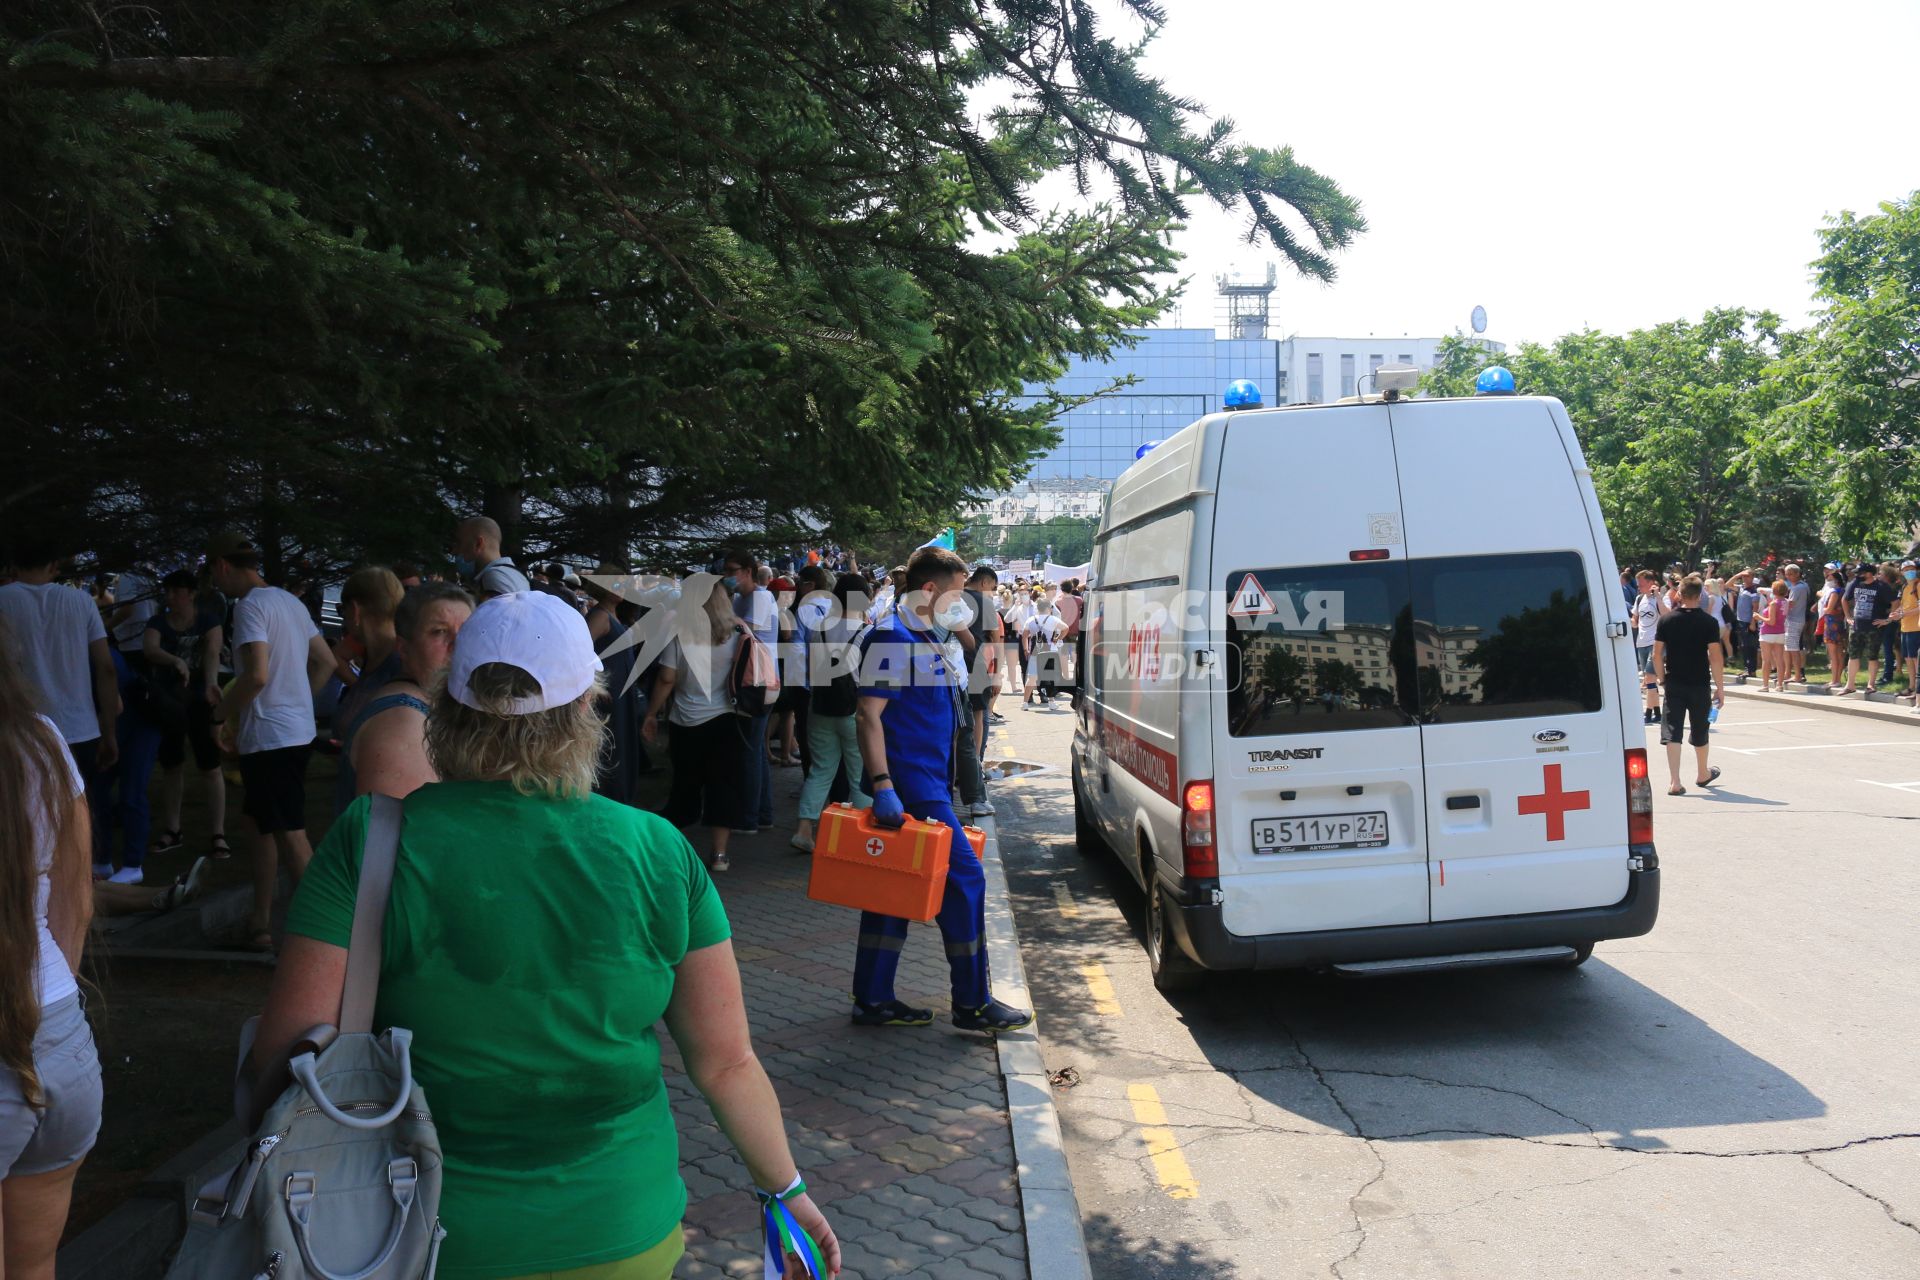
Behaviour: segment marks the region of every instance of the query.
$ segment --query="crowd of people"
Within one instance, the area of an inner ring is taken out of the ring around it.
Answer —
[[[1642,673],[1650,672],[1657,623],[1680,605],[1683,586],[1692,577],[1701,585],[1701,609],[1720,626],[1722,654],[1729,670],[1739,664],[1748,679],[1759,679],[1761,691],[1785,691],[1789,684],[1808,685],[1807,656],[1824,646],[1828,672],[1824,685],[1834,696],[1856,696],[1870,690],[1885,690],[1906,679],[1895,699],[1912,703],[1920,683],[1920,566],[1914,559],[1825,563],[1818,588],[1804,566],[1790,562],[1774,567],[1746,568],[1722,576],[1720,563],[1709,559],[1692,575],[1676,564],[1663,574],[1650,569],[1621,571],[1621,588],[1633,618]],[[1649,680],[1644,711],[1649,724],[1660,720],[1659,691]]]
[[[20,539],[0,589],[0,781],[31,800],[0,821],[0,956],[1,1166],[9,1275],[48,1275],[75,1173],[98,1133],[101,1081],[75,976],[92,915],[174,908],[203,891],[209,866],[243,847],[252,880],[251,914],[236,945],[278,953],[278,971],[254,1063],[268,1073],[294,1035],[336,1014],[368,794],[407,798],[407,825],[390,910],[379,1018],[421,1032],[416,1061],[450,1153],[486,1152],[470,1185],[448,1181],[446,1275],[481,1257],[523,1259],[530,1274],[590,1255],[634,1263],[619,1275],[668,1276],[678,1255],[679,1182],[651,1027],[661,1016],[761,1189],[801,1185],[747,1033],[718,875],[746,838],[772,828],[775,769],[802,770],[798,820],[785,846],[810,854],[826,804],[843,800],[892,825],[911,817],[953,828],[948,884],[937,920],[950,966],[954,1025],[989,1032],[1026,1026],[1032,1016],[993,997],[984,944],[984,876],[963,820],[992,814],[987,734],[1001,696],[1019,692],[1023,711],[1048,707],[1070,687],[1081,585],[1000,576],[933,545],[879,575],[832,546],[772,558],[735,550],[686,574],[678,597],[639,592],[625,566],[515,565],[491,519],[470,517],[452,532],[444,576],[401,563],[360,567],[339,586],[337,624],[315,580],[270,584],[260,548],[240,533],[214,537],[200,562],[161,574],[139,565],[76,589],[63,546]],[[511,1100],[464,1076],[461,1058],[513,1008],[523,1076],[578,1081],[580,1108],[620,1110],[609,1081],[626,1081],[629,1130],[598,1132],[575,1151],[537,1108],[500,1132]],[[899,1000],[894,980],[908,922],[863,913],[850,971],[851,1021],[866,1027],[926,1026],[934,1013]],[[548,1205],[551,1230],[526,1231],[525,1171],[558,1159],[607,1161],[595,1194]],[[308,777],[317,751],[338,757],[326,840],[310,843]],[[638,807],[663,740],[671,779],[657,816]],[[787,1200],[830,1258],[833,1233],[801,1190]],[[191,852],[186,873],[150,881],[149,854]],[[208,828],[189,839],[181,814],[191,781]],[[596,938],[591,976],[564,962],[582,936]],[[247,839],[228,839],[228,788],[236,786]],[[609,893],[609,857],[638,877],[633,892]],[[281,933],[273,925],[281,877],[295,889]],[[590,1221],[580,1208],[602,1194],[624,1208]],[[434,937],[432,947],[398,944],[395,927]],[[679,833],[705,829],[700,855]],[[525,1190],[515,1214],[498,1199]]]
[[[1630,612],[1643,685],[1645,722],[1659,725],[1669,768],[1669,795],[1684,795],[1683,741],[1694,749],[1697,787],[1710,787],[1722,771],[1708,762],[1710,726],[1724,699],[1725,673],[1737,663],[1768,692],[1785,692],[1791,683],[1808,687],[1807,658],[1817,645],[1825,646],[1828,665],[1827,693],[1842,697],[1895,685],[1904,671],[1904,690],[1893,696],[1920,715],[1920,566],[1912,558],[1901,562],[1827,562],[1817,593],[1802,565],[1742,569],[1722,578],[1718,561],[1707,560],[1695,574],[1676,564],[1666,572],[1621,570],[1621,590]]]

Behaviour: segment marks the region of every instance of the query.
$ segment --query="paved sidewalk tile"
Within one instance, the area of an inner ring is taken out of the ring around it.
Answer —
[[[848,1023],[857,916],[851,911],[812,902],[806,895],[808,859],[787,846],[791,818],[754,837],[737,837],[730,848],[732,870],[715,877],[732,923],[754,1043],[780,1097],[797,1163],[844,1245],[843,1280],[904,1276],[1028,1277],[1011,1129],[995,1046],[987,1037],[959,1032],[948,1025],[947,967],[936,927],[915,925],[907,941],[899,976],[899,997],[937,1011],[931,1028],[862,1029]],[[759,1277],[760,1227],[746,1172],[686,1077],[670,1040],[662,1036],[688,1194],[687,1257],[678,1274],[688,1277]],[[792,814],[798,771],[777,770],[774,783],[782,815]]]

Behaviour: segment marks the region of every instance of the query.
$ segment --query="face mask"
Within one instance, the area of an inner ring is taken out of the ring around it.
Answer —
[[[948,605],[936,614],[934,620],[939,626],[948,631],[952,631],[964,628],[970,624],[973,619],[972,607],[964,599],[958,599]]]
[[[727,576],[722,578],[722,585],[729,595],[737,594],[738,588],[738,580],[737,576]]]
[[[472,577],[477,573],[478,565],[473,559],[463,556],[453,556],[452,563],[457,573],[463,577]]]
[[[1903,573],[1904,578],[1910,582],[1920,579],[1920,571],[1912,570],[1905,570]]]

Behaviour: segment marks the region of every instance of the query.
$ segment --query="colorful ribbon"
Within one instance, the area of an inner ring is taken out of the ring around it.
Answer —
[[[786,1260],[789,1254],[801,1257],[807,1276],[812,1280],[826,1280],[826,1268],[816,1245],[794,1217],[785,1202],[806,1192],[806,1184],[797,1176],[784,1192],[774,1194],[755,1188],[754,1193],[762,1208],[764,1239],[763,1257],[764,1263],[763,1280],[783,1280],[786,1273]]]

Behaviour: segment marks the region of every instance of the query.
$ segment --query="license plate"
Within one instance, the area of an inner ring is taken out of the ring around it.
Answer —
[[[1254,853],[1281,853],[1379,847],[1388,843],[1388,819],[1384,810],[1355,813],[1260,819],[1251,822]]]

